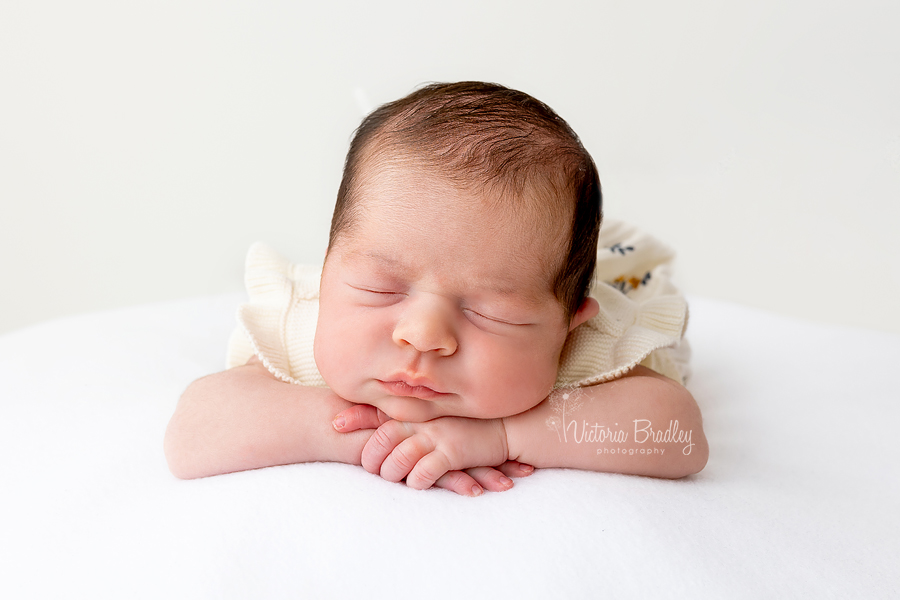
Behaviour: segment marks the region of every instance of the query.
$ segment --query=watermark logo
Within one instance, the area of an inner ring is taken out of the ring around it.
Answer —
[[[611,453],[632,454],[663,454],[666,448],[630,448],[610,447],[611,444],[625,444],[629,442],[629,430],[620,428],[617,422],[612,427],[602,423],[590,423],[584,419],[577,419],[572,416],[584,406],[586,395],[582,388],[560,388],[550,393],[549,406],[554,414],[546,419],[546,426],[557,434],[560,442],[607,444],[604,448],[597,448],[597,454]],[[647,419],[633,419],[633,441],[637,444],[681,444],[683,455],[690,455],[694,444],[691,439],[693,431],[681,429],[677,420],[670,421],[664,430],[654,426],[652,421]]]
[[[567,441],[566,417],[577,411],[584,404],[584,391],[580,388],[562,388],[553,391],[549,398],[549,404],[554,415],[550,417],[546,420],[546,424],[551,430],[555,430],[561,441]]]

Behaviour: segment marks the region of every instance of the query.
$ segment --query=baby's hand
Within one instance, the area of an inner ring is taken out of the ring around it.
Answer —
[[[363,451],[362,462],[366,469],[391,481],[401,481],[405,476],[409,487],[422,489],[433,486],[448,489],[462,495],[477,496],[485,489],[492,491],[505,491],[514,485],[509,477],[523,477],[533,473],[533,467],[516,461],[505,461],[497,467],[480,466],[468,468],[464,465],[491,465],[500,463],[506,456],[505,434],[499,421],[480,420],[446,417],[423,423],[405,423],[392,420],[381,411],[368,405],[357,405],[338,414],[334,421],[335,428],[342,433],[361,429],[378,428]]]

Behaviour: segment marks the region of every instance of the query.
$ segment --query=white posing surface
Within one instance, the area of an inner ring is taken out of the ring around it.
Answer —
[[[163,431],[179,395],[192,379],[220,369],[240,293],[60,319],[0,337],[0,480],[5,488],[0,503],[0,598],[83,597],[287,597],[601,597],[753,598],[768,597],[896,597],[900,590],[896,561],[900,548],[897,423],[900,417],[894,372],[900,360],[900,336],[806,323],[715,301],[693,298],[689,335],[695,354],[690,388],[703,409],[711,456],[705,471],[680,482],[563,470],[540,470],[508,492],[469,499],[441,490],[418,492],[382,480],[354,466],[322,463],[279,467],[183,482],[169,475],[162,452]]]

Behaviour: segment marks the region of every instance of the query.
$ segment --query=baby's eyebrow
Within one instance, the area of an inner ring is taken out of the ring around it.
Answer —
[[[354,259],[358,257],[371,262],[375,262],[393,272],[402,273],[409,271],[409,266],[405,264],[401,261],[391,256],[376,251],[368,250],[362,251],[354,250],[345,254],[345,259]]]

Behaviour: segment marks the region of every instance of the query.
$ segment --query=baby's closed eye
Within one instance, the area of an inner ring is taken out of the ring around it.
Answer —
[[[488,326],[501,326],[520,327],[530,324],[525,322],[518,322],[518,320],[511,320],[494,316],[470,309],[463,309],[463,311],[469,319],[471,321],[476,325],[482,324]]]
[[[370,286],[364,286],[350,285],[349,287],[353,290],[359,301],[363,304],[380,306],[393,304],[399,301],[407,295],[403,292],[395,289]]]

